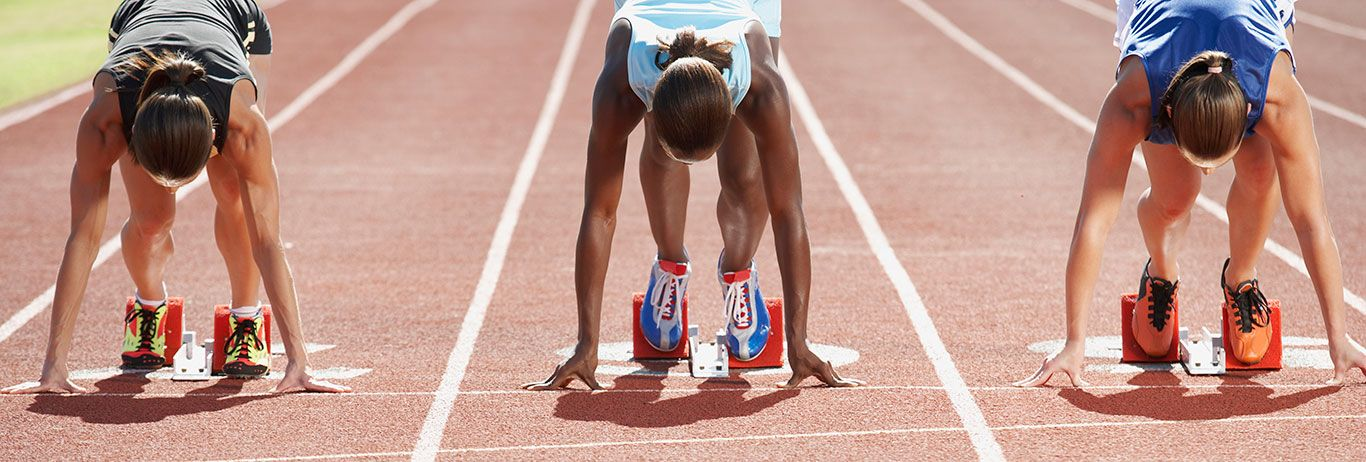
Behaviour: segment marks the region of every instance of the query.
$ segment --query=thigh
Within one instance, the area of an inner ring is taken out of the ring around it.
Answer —
[[[1144,142],[1141,147],[1151,184],[1150,197],[1167,206],[1188,205],[1193,203],[1200,192],[1202,175],[1201,170],[1184,158],[1175,146]]]
[[[209,159],[206,168],[211,188],[219,208],[236,208],[241,206],[240,183],[236,170],[224,156],[220,155]]]
[[[1269,142],[1263,136],[1255,134],[1246,138],[1233,158],[1233,162],[1237,177],[1250,181],[1254,184],[1263,184],[1267,187],[1271,187],[1273,181],[1277,176],[1273,151]]]
[[[762,175],[759,158],[753,135],[739,117],[734,117],[725,138],[717,153],[718,171],[723,189],[742,189],[762,184]]]
[[[130,220],[144,226],[155,228],[159,226],[168,226],[173,221],[175,213],[175,194],[168,188],[158,183],[142,168],[133,162],[131,155],[124,155],[119,160],[120,172],[128,197],[130,208]]]

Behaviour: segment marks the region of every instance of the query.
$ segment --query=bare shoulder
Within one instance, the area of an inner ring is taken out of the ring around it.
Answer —
[[[1112,102],[1116,103],[1129,112],[1143,116],[1145,120],[1151,112],[1153,103],[1149,86],[1146,70],[1142,59],[1134,54],[1122,60],[1117,71],[1116,82],[1108,97]]]
[[[113,76],[105,72],[100,72],[94,78],[92,84],[93,93],[91,102],[83,118],[83,123],[104,132],[122,133],[123,123],[117,84]]]
[[[1278,55],[1273,64],[1269,78],[1263,115],[1264,119],[1274,119],[1289,110],[1297,110],[1307,107],[1303,91],[1294,73],[1293,62],[1287,53],[1282,52]]]
[[[262,112],[256,106],[256,87],[250,80],[244,79],[237,82],[234,86],[231,96],[230,112],[227,125],[229,132],[227,136],[230,143],[234,137],[254,135],[258,130],[269,130]]]

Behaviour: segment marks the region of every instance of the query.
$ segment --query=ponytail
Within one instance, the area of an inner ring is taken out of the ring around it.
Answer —
[[[666,61],[656,63],[662,72],[654,87],[652,106],[656,136],[675,160],[691,163],[710,158],[720,146],[732,118],[732,102],[729,86],[721,72],[731,68],[733,43],[726,40],[715,41],[697,37],[695,27],[686,27],[677,31],[671,42],[660,38],[659,53],[669,53]]]
[[[132,136],[128,143],[135,163],[141,166],[157,181],[165,185],[181,184],[197,175],[206,165],[213,148],[213,116],[204,101],[190,89],[189,85],[204,78],[207,73],[202,65],[184,53],[169,51],[153,52],[144,50],[142,54],[129,59],[121,67],[123,72],[144,75],[138,97],[136,117],[132,124]]]
[[[696,38],[696,28],[689,26],[677,31],[673,40],[667,43],[663,37],[658,38],[660,44],[658,53],[668,53],[669,58],[661,63],[657,62],[658,69],[665,70],[670,65],[681,59],[693,57],[702,59],[716,67],[719,72],[729,69],[733,62],[731,52],[735,44],[728,40],[713,41],[708,38]]]
[[[1157,119],[1159,127],[1171,129],[1177,145],[1197,161],[1214,161],[1240,146],[1244,135],[1247,119],[1247,99],[1233,72],[1235,63],[1225,52],[1205,51],[1188,60],[1176,73],[1163,96]]]

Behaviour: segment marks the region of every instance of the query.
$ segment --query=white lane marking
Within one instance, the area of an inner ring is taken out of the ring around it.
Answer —
[[[0,114],[0,132],[13,126],[24,122],[55,107],[65,103],[79,96],[92,92],[92,84],[88,82],[80,82],[47,97],[16,109]]]
[[[448,454],[475,453],[510,451],[534,451],[560,449],[579,449],[609,447],[661,445],[666,444],[691,444],[742,441],[763,441],[785,439],[835,438],[847,437],[901,435],[923,433],[959,432],[967,430],[960,427],[924,427],[855,431],[779,434],[730,437],[590,442],[584,443],[441,449],[439,453]],[[1233,417],[1216,419],[1185,421],[1150,420],[1114,422],[1089,422],[1002,426],[991,429],[1001,431],[1016,431],[1135,426],[1176,426],[1262,422],[1343,420],[1366,420],[1366,414],[1346,414],[1342,415],[1264,416]],[[230,459],[216,462],[348,459],[368,457],[396,457],[408,454],[399,452],[375,452],[250,459]]]
[[[1298,23],[1308,24],[1321,29],[1355,39],[1366,41],[1366,29],[1350,25],[1329,19],[1325,17],[1306,12],[1297,7],[1294,14]]]
[[[1331,115],[1360,128],[1366,129],[1366,116],[1355,113],[1347,109],[1316,97],[1306,94],[1312,108]],[[1108,23],[1113,23],[1115,19],[1115,11],[1106,9],[1087,0],[1058,0],[1063,3],[1076,8]],[[1306,14],[1301,11],[1296,11],[1297,18],[1304,19]],[[1366,34],[1366,30],[1362,30],[1361,34]],[[1318,16],[1313,17],[1323,19]],[[1351,26],[1341,25],[1345,27]]]
[[[981,44],[921,0],[900,0],[905,4],[920,14],[954,41],[1020,87],[1036,99],[1078,127],[1089,133],[1095,133],[1095,121],[1065,103],[1037,83],[1021,71]],[[1264,248],[1290,266],[1308,277],[1309,273],[1302,258],[1273,239],[1269,238],[1265,241]],[[1201,193],[1196,200],[1197,206],[1224,222],[1228,223],[1227,211],[1222,205]],[[1366,316],[1366,301],[1343,285],[1344,302]],[[1132,163],[1145,173],[1148,169],[1137,154],[1131,159]]]
[[[70,372],[71,380],[95,381],[104,380],[119,376],[138,377],[144,377],[150,380],[170,380],[174,371],[170,368],[164,368],[152,371],[144,371],[124,370],[118,367],[108,367],[104,368],[78,370]],[[309,369],[309,373],[315,378],[326,380],[340,380],[353,379],[369,373],[372,369],[364,368],[333,367],[321,369]],[[283,378],[284,374],[283,370],[272,370],[263,379],[278,380]],[[223,377],[213,377],[218,379]]]
[[[436,0],[414,0],[396,13],[387,22],[354,48],[333,68],[305,90],[288,105],[268,121],[271,131],[277,131],[339,82],[381,44],[404,26],[414,15],[432,5]],[[0,343],[5,341],[27,323],[52,304],[56,288],[55,283],[0,325]],[[92,272],[122,248],[120,236],[114,236],[102,244],[98,254],[92,265]],[[177,203],[207,183],[207,174],[201,174],[192,182],[179,189],[176,196]]]
[[[981,411],[943,343],[923,301],[903,264],[896,255],[876,216],[842,157],[830,139],[803,86],[790,65],[790,59],[784,55],[778,61],[786,83],[791,101],[820,155],[837,183],[842,194],[856,218],[870,247],[893,285],[925,351],[956,412],[966,428],[978,457],[983,460],[1004,460],[1002,449],[989,427]]]
[[[679,370],[672,368],[651,368],[643,367],[642,361],[633,359],[632,342],[605,342],[599,344],[599,365],[595,372],[599,375],[614,376],[658,376],[691,377],[691,373],[686,369],[687,361],[663,360],[645,360],[645,362],[657,364],[686,366]],[[857,350],[837,346],[815,343],[809,343],[810,350],[837,368],[859,361],[860,355]],[[781,367],[750,369],[730,369],[740,377],[756,375],[791,375],[790,365],[785,364]],[[557,355],[567,359],[573,355],[575,347],[572,345],[555,351]]]
[[[587,26],[594,0],[580,0],[573,18],[557,64],[540,114],[520,164],[488,250],[482,273],[457,335],[456,342],[448,357],[440,384],[424,422],[411,459],[417,461],[431,461],[435,459],[455,400],[458,395],[488,308],[496,289],[520,213],[559,111]]]
[[[1086,339],[1084,354],[1086,358],[1108,360],[1098,364],[1093,363],[1086,366],[1087,371],[1127,374],[1149,371],[1177,371],[1182,367],[1177,363],[1119,363],[1122,356],[1122,339],[1118,336],[1091,336]],[[1282,337],[1283,367],[1287,369],[1304,369],[1333,370],[1332,359],[1327,349],[1328,343],[1326,339],[1294,336]],[[1059,351],[1066,342],[1062,338],[1032,343],[1027,347],[1030,352],[1048,354]]]

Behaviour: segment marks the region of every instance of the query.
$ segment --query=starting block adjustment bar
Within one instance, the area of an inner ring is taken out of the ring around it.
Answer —
[[[1206,328],[1202,327],[1203,338],[1192,338],[1187,328],[1179,328],[1179,340],[1180,358],[1182,365],[1190,375],[1221,375],[1225,373],[1226,367],[1224,359],[1222,335],[1213,334]]]
[[[718,331],[714,341],[704,342],[700,339],[698,325],[690,325],[688,329],[690,354],[689,361],[691,375],[696,378],[724,378],[729,377],[729,354],[725,339],[725,330]]]

